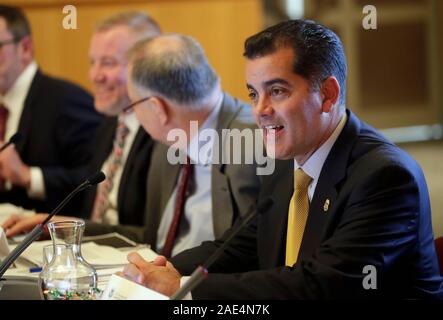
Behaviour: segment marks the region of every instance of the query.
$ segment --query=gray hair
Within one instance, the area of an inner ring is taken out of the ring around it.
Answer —
[[[213,94],[219,83],[219,78],[209,63],[202,48],[197,41],[188,36],[177,34],[160,35],[155,38],[145,39],[140,41],[130,50],[129,57],[132,67],[130,77],[138,87],[152,91],[152,92],[182,105],[190,105],[196,107],[203,107],[209,97]]]
[[[129,27],[132,31],[140,35],[142,38],[156,36],[162,32],[157,22],[145,13],[141,11],[127,11],[129,12],[124,12],[113,15],[98,23],[95,29],[95,32],[99,32],[106,31],[120,25],[125,25]]]

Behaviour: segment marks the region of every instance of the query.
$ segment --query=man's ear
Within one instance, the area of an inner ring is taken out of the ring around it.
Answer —
[[[340,93],[340,86],[336,78],[332,76],[331,76],[322,82],[321,88],[322,106],[322,111],[328,113],[332,110],[333,106],[339,101]]]
[[[170,120],[170,108],[167,102],[159,97],[154,97],[150,99],[149,103],[151,103],[151,106],[158,120],[162,126],[166,125]]]
[[[19,43],[20,47],[20,49],[22,52],[23,61],[21,61],[25,64],[29,63],[33,58],[34,46],[32,38],[29,35],[22,38]]]

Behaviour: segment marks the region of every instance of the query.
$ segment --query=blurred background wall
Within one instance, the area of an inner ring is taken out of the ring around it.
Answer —
[[[178,32],[193,36],[201,43],[207,54],[211,63],[221,77],[224,89],[234,95],[247,99],[247,94],[244,79],[243,43],[246,37],[260,30],[262,26],[262,12],[260,0],[101,0],[2,0],[2,3],[8,3],[22,7],[25,11],[30,20],[36,47],[36,58],[43,70],[50,74],[63,77],[74,81],[87,88],[91,87],[87,76],[89,64],[88,51],[90,38],[94,27],[98,21],[118,12],[133,10],[143,10],[154,18],[159,24],[164,32]],[[65,30],[62,24],[63,18],[67,15],[62,12],[65,5],[74,5],[77,10],[77,30]]]
[[[211,0],[72,0],[68,2],[59,0],[3,0],[2,2],[18,5],[24,8],[31,21],[36,45],[36,57],[41,67],[48,73],[70,79],[88,88],[90,84],[87,77],[89,40],[94,26],[97,21],[114,13],[127,10],[144,10],[157,20],[164,31],[184,33],[195,37],[205,49],[210,61],[220,75],[225,90],[238,97],[247,100],[244,77],[243,43],[245,38],[268,26],[289,18],[305,17],[316,20],[330,27],[339,34],[344,44],[348,60],[347,105],[360,117],[383,132],[408,152],[421,164],[428,182],[433,215],[434,234],[443,237],[443,96],[442,92],[443,66],[442,36],[443,32],[443,3],[438,0]],[[68,4],[77,7],[77,30],[65,30],[62,26],[63,6]],[[377,30],[366,30],[362,24],[365,15],[362,10],[368,3],[376,7]]]

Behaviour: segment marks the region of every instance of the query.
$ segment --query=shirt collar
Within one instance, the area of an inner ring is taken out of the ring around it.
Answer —
[[[132,112],[128,114],[120,114],[118,117],[118,121],[123,121],[126,126],[129,130],[129,132],[134,132],[138,130],[140,125],[138,121],[134,112]]]
[[[17,78],[10,89],[6,93],[2,98],[2,102],[6,105],[8,109],[14,108],[20,101],[24,101],[31,85],[33,79],[36,73],[38,68],[36,62],[32,61],[22,72]]]
[[[219,99],[203,124],[199,129],[197,134],[192,138],[188,147],[188,155],[190,158],[192,163],[205,166],[210,164],[212,160],[212,150],[214,139],[213,135],[218,133],[215,131],[217,123],[218,115],[220,111],[223,99],[223,95],[221,95]],[[201,136],[202,131],[206,129],[213,129],[209,131],[209,136],[205,134]],[[200,135],[203,141],[199,139]],[[207,152],[199,152],[202,150]]]
[[[294,170],[295,170],[301,167],[306,174],[308,174],[312,179],[316,181],[319,177],[323,166],[326,159],[337,139],[343,129],[347,119],[346,113],[345,112],[336,128],[331,135],[309,158],[302,166],[300,166],[294,158]]]

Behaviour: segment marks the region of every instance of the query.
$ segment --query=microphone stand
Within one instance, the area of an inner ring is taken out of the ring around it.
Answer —
[[[246,216],[238,227],[233,230],[229,236],[223,243],[209,258],[202,266],[198,266],[191,275],[187,282],[174,293],[170,298],[170,300],[181,300],[198,285],[208,276],[208,270],[211,265],[219,258],[226,248],[230,244],[232,240],[252,219],[258,212],[262,212],[268,210],[273,203],[272,199],[269,198],[263,202],[255,211],[253,206],[248,212]]]
[[[6,271],[10,266],[30,244],[40,237],[43,232],[44,227],[54,215],[58,213],[77,193],[91,186],[99,183],[105,179],[105,175],[101,172],[94,174],[80,185],[65,198],[48,216],[43,222],[35,226],[33,229],[25,238],[20,244],[16,246],[14,250],[1,262],[0,267],[0,279]]]

